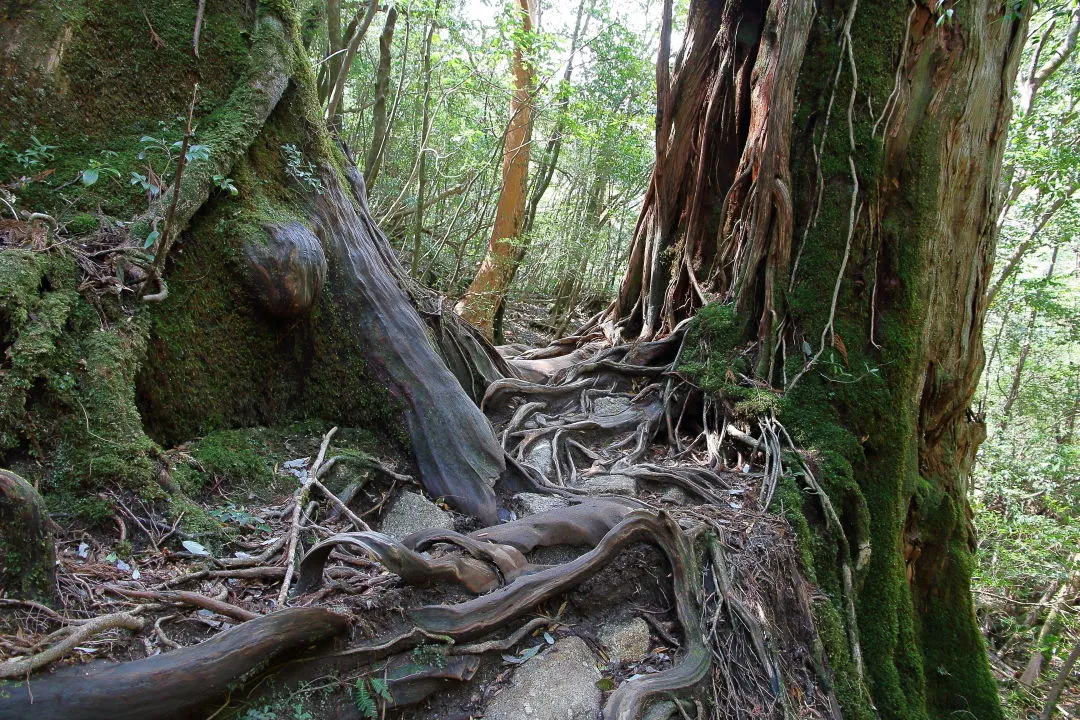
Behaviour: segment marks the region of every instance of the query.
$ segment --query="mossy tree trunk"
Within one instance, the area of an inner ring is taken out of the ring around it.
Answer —
[[[145,8],[140,2],[24,2],[0,23],[0,63],[3,67],[0,141],[21,149],[33,135],[56,148],[44,166],[54,172],[21,183],[18,206],[56,216],[64,248],[50,252],[0,247],[0,311],[3,348],[27,349],[0,378],[0,465],[26,466],[33,455],[52,471],[43,489],[77,498],[89,489],[118,488],[153,496],[175,489],[160,448],[215,429],[309,419],[370,428],[413,453],[420,479],[431,493],[490,523],[496,518],[492,485],[504,469],[503,455],[489,424],[471,400],[507,368],[461,321],[435,313],[432,299],[409,281],[368,212],[362,176],[326,130],[302,34],[309,2],[207,3],[197,58],[191,51],[196,5],[179,0]],[[183,117],[194,104],[193,138],[207,156],[190,160],[176,183],[176,159],[166,149],[184,133]],[[144,246],[165,258],[162,287],[151,277]],[[77,182],[94,163],[109,167],[94,184]],[[152,185],[150,196],[126,182],[133,171]],[[5,155],[0,176],[17,177],[20,169]],[[219,189],[228,177],[238,194]]]
[[[1010,96],[1026,25],[1025,10],[990,0],[947,7],[934,3],[812,2],[808,0],[693,0],[683,49],[670,76],[663,59],[658,70],[657,164],[632,245],[631,263],[617,298],[600,322],[610,337],[655,337],[707,306],[698,321],[716,384],[735,383],[739,374],[777,389],[781,420],[814,458],[842,522],[842,534],[819,526],[817,541],[803,533],[807,559],[830,600],[817,607],[847,717],[917,718],[1002,717],[969,596],[973,541],[966,496],[971,462],[985,430],[969,407],[983,363],[982,328],[998,207],[998,174],[1010,109]],[[853,568],[852,589],[864,669],[842,641],[829,643],[827,631],[844,616],[845,567]]]

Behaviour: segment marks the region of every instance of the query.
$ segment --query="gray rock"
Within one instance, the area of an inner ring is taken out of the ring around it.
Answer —
[[[550,441],[543,439],[531,444],[524,454],[524,459],[525,463],[532,465],[544,475],[550,477],[554,476],[555,472],[553,461],[553,453]]]
[[[591,494],[610,494],[632,496],[637,494],[637,484],[634,478],[620,474],[607,474],[603,475],[596,475],[584,478],[579,483],[580,488]]]
[[[551,510],[568,506],[569,502],[564,498],[556,496],[533,493],[521,493],[514,496],[522,512],[523,516],[532,515]]]
[[[599,416],[609,416],[616,415],[629,409],[632,405],[631,398],[623,396],[600,396],[595,399],[593,403],[593,414]]]
[[[635,617],[628,621],[607,623],[600,629],[599,640],[611,659],[616,661],[635,660],[642,658],[650,651],[650,630],[648,625],[641,617]]]
[[[596,667],[596,658],[580,638],[570,637],[557,641],[553,649],[543,656],[530,660],[516,670],[510,684],[491,700],[484,715],[485,720],[595,720],[599,715],[601,704],[601,691],[595,684],[602,677]]]
[[[557,565],[570,562],[591,549],[585,546],[559,545],[540,547],[527,554],[527,559],[532,563],[540,565]]]
[[[452,516],[421,495],[408,491],[403,491],[383,519],[381,528],[382,532],[398,540],[418,531],[433,528],[452,529],[454,525]]]
[[[642,716],[642,720],[669,720],[676,712],[676,706],[674,702],[665,700],[653,703]]]
[[[666,503],[671,503],[679,505],[686,505],[689,501],[687,494],[681,488],[675,487],[671,487],[662,494],[660,501]]]

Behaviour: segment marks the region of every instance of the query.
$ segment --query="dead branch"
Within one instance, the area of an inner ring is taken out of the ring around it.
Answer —
[[[9,660],[0,665],[0,679],[9,679],[23,677],[61,658],[72,649],[92,637],[111,629],[122,628],[135,632],[142,630],[145,624],[143,619],[137,616],[133,610],[98,617],[82,625],[74,627],[65,639],[32,657]]]

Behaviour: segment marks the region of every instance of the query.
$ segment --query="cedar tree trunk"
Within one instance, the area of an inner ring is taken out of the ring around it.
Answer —
[[[683,49],[669,74],[665,50],[658,66],[657,161],[618,296],[599,323],[609,337],[652,338],[695,315],[701,347],[684,351],[712,374],[713,387],[743,390],[747,380],[773,392],[776,416],[812,455],[843,524],[842,534],[804,507],[818,541],[803,533],[805,556],[829,600],[818,602],[818,615],[847,717],[915,718],[1002,717],[975,620],[969,586],[974,546],[967,497],[970,467],[985,428],[969,407],[983,364],[982,329],[999,202],[998,177],[1026,16],[994,0],[958,4],[949,16],[934,2],[860,4],[856,1],[766,0],[692,0]],[[844,615],[844,586],[853,593],[860,658],[827,635]]]
[[[208,3],[197,57],[191,51],[197,4],[78,1],[56,8],[52,2],[21,3],[0,21],[0,139],[10,148],[28,147],[31,135],[54,147],[29,174],[5,154],[0,169],[23,210],[47,213],[58,221],[58,239],[38,243],[50,221],[10,221],[18,232],[0,242],[0,350],[10,352],[0,377],[0,465],[23,467],[32,456],[47,470],[43,492],[80,500],[89,490],[118,487],[150,496],[175,488],[163,448],[218,428],[284,424],[305,419],[370,428],[413,453],[419,477],[429,492],[490,523],[496,517],[493,484],[504,468],[503,454],[488,422],[473,402],[502,363],[459,319],[435,313],[434,300],[410,282],[368,212],[362,176],[326,131],[302,34],[305,25],[290,2]],[[177,150],[165,150],[183,135],[191,109],[190,145],[199,147],[176,184]],[[376,3],[360,9],[345,37],[363,34]],[[131,172],[142,176],[149,192],[127,182]],[[84,170],[105,166],[91,184]],[[229,177],[236,194],[218,188]],[[331,84],[331,106],[342,91]]]

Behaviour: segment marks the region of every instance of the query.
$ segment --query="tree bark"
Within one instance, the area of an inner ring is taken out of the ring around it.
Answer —
[[[466,292],[455,308],[457,313],[481,330],[488,339],[493,338],[495,316],[503,300],[515,267],[515,248],[524,227],[527,197],[526,192],[533,125],[533,99],[534,67],[525,54],[526,48],[519,43],[515,46],[513,60],[514,90],[510,110],[510,124],[504,140],[502,184],[493,227],[486,254]],[[530,0],[515,0],[522,31],[526,35],[533,32],[535,8]]]
[[[106,483],[137,492],[149,485],[174,489],[161,448],[219,428],[283,424],[307,418],[380,429],[387,441],[411,450],[419,479],[432,494],[485,521],[495,521],[494,483],[506,466],[489,423],[472,400],[509,368],[462,323],[438,314],[434,297],[411,285],[369,212],[362,176],[330,139],[317,110],[316,82],[292,19],[261,3],[253,17],[243,4],[208,6],[199,59],[172,52],[174,37],[189,49],[193,16],[143,12],[130,2],[86,10],[70,33],[63,24],[41,22],[36,4],[22,7],[3,29],[20,28],[4,46],[2,138],[19,143],[30,120],[69,154],[62,160],[83,167],[107,143],[138,152],[142,128],[187,111],[197,62],[202,71],[195,126],[210,158],[189,162],[181,182],[146,210],[103,183],[102,196],[79,197],[75,212],[102,205],[126,226],[130,236],[107,236],[121,258],[138,248],[176,196],[175,248],[163,264],[170,292],[161,304],[133,304],[130,287],[113,304],[92,304],[78,294],[79,277],[72,258],[4,248],[2,267],[22,268],[18,285],[0,282],[0,305],[27,303],[37,311],[12,332],[25,344],[47,330],[52,341],[26,360],[26,376],[1,377],[5,399],[10,388],[40,386],[36,394],[20,392],[18,414],[0,407],[0,462],[28,449],[47,427],[52,433],[38,453],[52,469],[53,489],[78,498]],[[283,147],[290,144],[313,171],[308,180],[287,175]],[[111,38],[143,36],[148,19],[166,39],[166,46],[118,44]],[[35,207],[63,218],[73,210],[55,194],[34,197]],[[232,177],[239,192],[235,198],[215,191],[213,175]],[[65,52],[55,66],[40,66],[41,53],[60,45]],[[167,88],[169,93],[148,105],[144,94],[148,86]],[[134,71],[103,75],[95,70],[115,61]],[[350,35],[358,36],[366,19],[358,17]],[[62,135],[78,126],[79,140]],[[136,267],[127,274],[129,284],[137,283]]]
[[[966,494],[973,456],[986,431],[969,409],[983,363],[982,335],[999,203],[998,180],[1014,80],[1027,24],[988,0],[966,7],[952,24],[939,23],[931,4],[864,7],[851,1],[814,6],[804,0],[694,1],[670,84],[664,52],[658,66],[657,159],[618,296],[597,324],[611,339],[661,337],[707,304],[714,325],[726,315],[733,323],[708,349],[734,377],[741,371],[780,395],[779,417],[802,446],[818,448],[827,491],[842,510],[844,530],[836,556],[817,552],[813,569],[835,605],[822,616],[843,617],[843,562],[855,566],[856,616],[866,670],[863,677],[842,648],[829,651],[846,715],[872,711],[882,718],[946,718],[955,712],[990,719],[1002,716],[976,624],[969,587],[973,548]],[[877,710],[863,706],[863,686]]]
[[[389,91],[392,43],[398,13],[397,8],[392,6],[388,10],[386,19],[379,43],[379,60],[376,79],[376,94],[372,118],[372,139],[366,155],[364,170],[365,186],[370,189],[374,184],[380,170],[388,137],[387,98]]]

